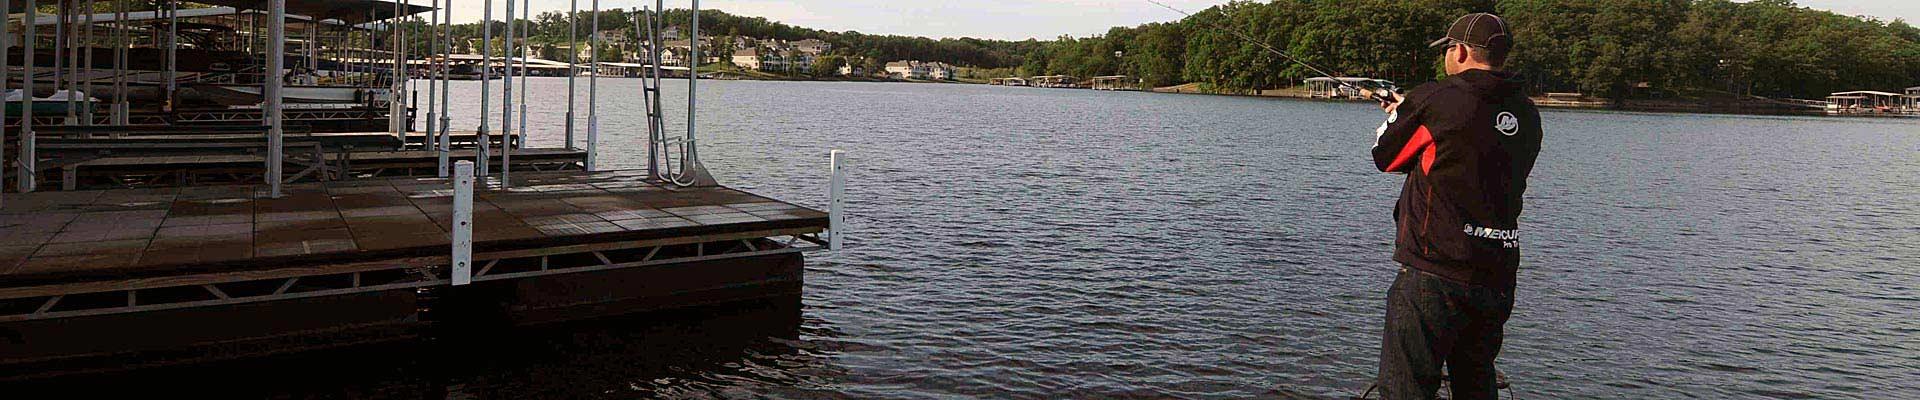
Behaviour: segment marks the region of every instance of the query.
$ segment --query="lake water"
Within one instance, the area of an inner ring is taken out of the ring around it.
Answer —
[[[259,390],[276,397],[409,395],[416,390],[447,390],[457,397],[1152,398],[1336,397],[1356,394],[1374,374],[1386,290],[1393,276],[1391,209],[1402,178],[1374,172],[1367,151],[1382,115],[1372,105],[1249,98],[928,84],[702,81],[699,125],[703,159],[724,184],[816,207],[825,204],[827,152],[843,148],[850,162],[850,249],[811,258],[799,309],[746,307],[585,324],[525,333],[487,346],[505,349],[440,375],[438,364],[404,357],[329,381]],[[1920,148],[1920,120],[1751,117],[1546,111],[1547,139],[1527,197],[1518,299],[1500,364],[1521,398],[1920,398]],[[606,167],[640,167],[645,159],[637,80],[602,79],[602,149]],[[558,145],[564,129],[564,78],[535,78],[529,128],[533,146]],[[473,129],[478,82],[456,82],[456,129]],[[684,83],[667,85],[675,126],[683,125]]]

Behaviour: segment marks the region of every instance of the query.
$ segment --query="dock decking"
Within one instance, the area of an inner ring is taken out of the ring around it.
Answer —
[[[261,199],[264,187],[252,185],[46,192],[10,195],[0,212],[0,287],[0,292],[34,282],[155,275],[179,270],[210,271],[257,268],[317,262],[446,254],[452,184],[438,177],[287,185],[287,195],[278,199]],[[778,230],[812,233],[825,227],[826,214],[728,188],[677,188],[646,180],[641,170],[593,173],[527,173],[515,176],[516,186],[509,190],[490,189],[475,193],[475,251],[522,249],[590,242],[646,239],[720,232]]]

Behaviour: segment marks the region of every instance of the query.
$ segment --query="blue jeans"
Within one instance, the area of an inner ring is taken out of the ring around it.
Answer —
[[[1386,321],[1378,376],[1382,399],[1433,399],[1441,384],[1443,365],[1449,373],[1452,399],[1497,399],[1495,361],[1503,342],[1503,326],[1510,316],[1514,302],[1512,292],[1465,285],[1403,266],[1388,295]]]

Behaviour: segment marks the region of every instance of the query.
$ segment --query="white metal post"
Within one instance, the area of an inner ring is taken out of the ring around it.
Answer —
[[[514,68],[515,48],[515,6],[513,0],[506,0],[506,23],[503,56],[506,61],[502,89],[503,96],[502,103],[502,144],[501,148],[502,160],[502,176],[499,182],[504,187],[509,187],[507,159],[515,131],[513,121],[513,82],[516,72]]]
[[[574,113],[576,93],[577,58],[579,41],[577,39],[578,0],[570,0],[568,25],[569,33],[568,49],[570,50],[568,76],[567,110],[565,114],[565,149],[573,149],[575,145],[575,128]]]
[[[451,30],[451,0],[448,0],[444,19],[446,26],[442,27],[441,34],[443,36],[442,49],[444,56],[440,61],[441,78],[439,82],[440,88],[440,134],[439,138],[441,159],[446,160],[450,158],[451,147],[450,132],[451,125],[450,114],[450,69],[451,65],[449,58],[453,53]],[[448,171],[442,169],[441,176],[446,176]],[[443,167],[447,164],[443,162]]]
[[[79,36],[80,40],[77,47],[86,51],[75,57],[83,63],[77,69],[82,72],[78,75],[84,80],[82,84],[76,85],[83,89],[79,92],[83,95],[80,101],[83,105],[80,111],[80,125],[90,126],[94,123],[93,72],[94,53],[92,50],[94,45],[93,41],[94,15],[95,4],[94,0],[86,0],[83,7],[84,17]]]
[[[167,99],[164,107],[164,111],[172,111],[176,99],[177,85],[177,28],[178,22],[177,18],[178,0],[168,1],[168,30],[166,48],[166,70],[164,76],[166,83]],[[282,12],[284,12],[284,4],[281,5]]]
[[[455,164],[453,181],[454,187],[451,239],[452,284],[456,286],[469,284],[472,278],[471,265],[473,218],[472,214],[474,191],[474,162],[462,159]]]
[[[844,226],[844,218],[843,205],[845,196],[844,191],[846,177],[842,163],[842,150],[830,150],[829,220],[828,237],[829,250],[836,251],[842,249]]]
[[[520,81],[518,109],[519,117],[517,134],[503,144],[502,153],[503,186],[510,186],[511,154],[514,147],[524,144],[527,133],[527,99],[530,70],[529,66],[531,42],[523,38],[531,35],[530,0],[522,0],[521,15],[523,20],[529,22],[529,26],[520,33],[523,37],[520,55]]]
[[[484,0],[483,5],[483,17],[481,25],[483,31],[482,58],[480,65],[481,75],[479,85],[481,89],[479,117],[480,122],[476,135],[476,160],[477,175],[483,177],[488,176],[488,165],[491,159],[488,153],[490,138],[487,113],[489,109],[490,91],[489,83],[492,62],[491,45],[492,31],[491,26],[492,0]]]
[[[436,150],[438,157],[437,171],[439,177],[446,177],[448,172],[448,160],[447,153],[439,148],[436,135],[438,90],[437,78],[436,74],[443,74],[436,71],[437,67],[430,55],[438,51],[439,8],[441,5],[440,0],[432,0],[430,22],[428,26],[429,46],[425,53],[429,55],[423,64],[428,74],[428,105],[426,114],[426,135],[422,143]]]
[[[271,198],[280,198],[282,194],[283,143],[282,72],[284,68],[285,16],[285,0],[269,0],[269,43],[267,55],[267,70],[263,80],[265,86],[262,91],[265,102],[266,121],[269,126],[269,153],[266,178],[269,182]]]
[[[4,102],[4,96],[8,91],[10,84],[10,68],[8,63],[12,44],[12,34],[10,20],[10,16],[0,16],[0,102]],[[4,149],[6,141],[6,134],[4,128],[4,113],[0,113],[0,205],[4,205],[5,180],[6,156]],[[10,10],[10,0],[0,0],[0,10]],[[30,19],[22,23],[31,23]],[[30,93],[25,95],[31,97]]]
[[[600,32],[599,28],[600,12],[599,0],[591,0],[592,15],[591,32],[589,36],[589,46],[591,50],[589,61],[589,82],[587,139],[585,165],[586,171],[597,171],[597,144],[598,140],[597,99],[598,56],[600,43]],[[698,47],[697,40],[693,46]]]
[[[390,50],[393,57],[393,66],[390,72],[390,93],[388,97],[389,107],[389,128],[392,134],[404,143],[406,131],[410,130],[411,126],[404,126],[407,120],[405,115],[407,104],[403,99],[406,90],[405,55],[404,36],[401,28],[402,16],[402,3],[397,1],[393,3],[393,13],[386,23],[390,40]],[[283,46],[280,41],[275,41],[275,46]]]
[[[33,131],[35,79],[35,55],[37,51],[37,34],[36,30],[37,12],[36,0],[26,0],[24,7],[25,13],[23,20],[23,39],[24,43],[23,58],[23,99],[19,133],[21,144],[17,153],[16,163],[20,166],[18,175],[20,179],[17,190],[22,193],[34,192],[36,181],[36,135]]]

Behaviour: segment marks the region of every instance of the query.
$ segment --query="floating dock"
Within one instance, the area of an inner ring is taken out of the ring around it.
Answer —
[[[845,179],[838,150],[831,153],[828,213],[721,186],[699,160],[694,129],[668,132],[662,97],[664,13],[637,13],[634,28],[645,27],[652,73],[641,86],[645,130],[645,167],[610,172],[595,168],[601,131],[595,76],[586,77],[585,125],[566,124],[563,148],[525,148],[526,104],[515,114],[512,80],[529,72],[526,47],[499,87],[500,121],[490,133],[452,132],[447,81],[409,79],[408,65],[427,76],[449,76],[450,24],[427,24],[428,47],[409,50],[403,32],[344,29],[343,43],[389,35],[391,66],[362,54],[327,61],[355,68],[329,71],[356,79],[337,86],[287,86],[318,70],[320,26],[307,23],[305,69],[287,65],[287,11],[348,27],[377,21],[422,21],[416,14],[432,11],[438,21],[452,21],[450,10],[374,0],[291,0],[266,3],[217,0],[209,3],[264,13],[265,34],[248,25],[266,49],[258,72],[219,75],[259,85],[223,84],[241,103],[258,100],[260,105],[154,113],[151,99],[176,98],[174,84],[129,90],[126,43],[151,43],[166,60],[165,81],[174,82],[175,62],[213,63],[204,50],[181,53],[178,37],[111,24],[114,80],[102,107],[72,108],[40,91],[92,89],[70,78],[102,64],[55,63],[49,76],[38,46],[53,41],[56,59],[99,46],[67,40],[76,11],[66,6],[45,20],[53,28],[35,33],[39,24],[24,24],[21,69],[0,68],[0,83],[24,75],[18,116],[5,118],[0,137],[0,183],[18,193],[0,193],[0,381],[257,356],[471,332],[466,328],[524,325],[751,300],[800,298],[805,252],[837,248]],[[686,127],[696,124],[696,76],[688,76]],[[416,106],[424,99],[427,132],[414,132]],[[491,83],[481,86],[479,110],[491,111]],[[481,64],[492,64],[490,39],[482,44]],[[30,1],[24,20],[41,21]],[[133,20],[122,7],[109,20]],[[180,22],[177,10],[164,11],[169,24]],[[459,121],[487,132],[489,122]],[[575,120],[571,96],[566,114],[553,116]],[[0,64],[10,64],[6,49],[0,46]],[[439,62],[410,62],[417,55]]]
[[[445,178],[403,178],[286,185],[282,198],[262,198],[263,185],[242,185],[46,192],[10,194],[0,211],[0,341],[0,370],[32,377],[36,365],[58,362],[117,369],[121,362],[166,363],[237,357],[410,338],[448,313],[452,298],[479,299],[460,303],[464,315],[483,314],[517,325],[798,294],[802,285],[802,251],[822,248],[827,213],[724,187],[678,187],[649,179],[644,171],[517,173],[512,189],[478,189],[473,201],[472,285],[449,287],[453,186]]]

